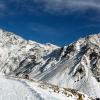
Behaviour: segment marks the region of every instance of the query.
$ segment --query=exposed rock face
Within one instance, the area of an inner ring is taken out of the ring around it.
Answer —
[[[73,88],[81,91],[89,95],[94,97],[98,97],[100,98],[100,79],[100,34],[95,34],[97,35],[91,35],[85,38],[82,38],[77,41],[73,43],[68,46],[66,46],[63,48],[61,48],[60,59],[60,60],[53,68],[49,69],[48,70],[43,72],[41,75],[37,75],[36,78],[39,80],[45,81],[50,83],[60,85],[58,86]]]
[[[60,86],[72,88],[77,89],[89,95],[95,97],[99,97],[100,99],[100,67],[100,34],[95,34],[97,35],[91,35],[85,38],[82,38],[77,41],[73,43],[68,46],[66,46],[63,48],[61,48],[60,59],[60,60],[53,68],[49,69],[48,70],[43,72],[41,75],[37,75],[35,78],[39,79],[37,80],[45,81],[50,83],[59,85]]]
[[[37,69],[41,71],[46,69],[48,66],[49,64],[50,66],[55,64],[56,62],[52,61],[54,60],[49,58],[51,57],[47,56],[53,51],[58,48],[60,48],[56,46],[51,44],[49,44],[43,45],[35,42],[33,41],[27,41],[18,36],[13,34],[14,33],[3,31],[4,30],[0,30],[0,66],[1,64],[0,68],[0,72],[1,72],[7,75],[8,74],[15,74],[17,76],[31,73],[33,69],[35,71]],[[41,67],[44,66],[43,68]]]
[[[38,81],[44,81],[53,84],[63,87],[71,88],[76,89],[87,94],[87,95],[92,96],[98,98],[100,98],[100,34],[91,35],[85,38],[81,38],[77,41],[67,46],[65,46],[62,48],[56,46],[51,44],[42,45],[33,41],[27,41],[18,36],[17,36],[12,33],[1,30],[0,31],[0,72],[3,74],[16,76],[21,77],[26,77],[27,75],[27,78],[35,79]]]

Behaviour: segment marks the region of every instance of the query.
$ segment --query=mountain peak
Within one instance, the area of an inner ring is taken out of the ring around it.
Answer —
[[[1,28],[0,31],[0,73],[4,74],[8,76],[12,76],[16,77],[32,79],[39,81],[41,81],[60,86],[66,88],[72,88],[80,91],[92,97],[96,98],[100,98],[100,94],[99,96],[100,90],[100,42],[100,33],[98,34],[90,35],[84,38],[80,38],[80,39],[68,45],[61,48],[52,44],[48,43],[44,45],[31,40],[25,40],[22,38],[10,32],[4,31]]]

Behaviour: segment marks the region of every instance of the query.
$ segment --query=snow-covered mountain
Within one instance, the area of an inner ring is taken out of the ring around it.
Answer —
[[[64,87],[73,88],[85,93],[89,95],[90,96],[95,97],[99,97],[100,99],[100,34],[95,34],[97,35],[91,35],[85,38],[82,38],[77,41],[73,43],[68,46],[66,46],[63,48],[61,50],[60,62],[58,62],[55,66],[51,68],[46,71],[45,71],[39,75],[35,76],[38,80],[46,81],[47,82],[58,85]]]
[[[22,38],[18,36],[13,34],[13,33],[2,30],[0,30],[0,66],[1,64],[0,68],[0,72],[1,72],[7,75],[8,74],[15,74],[17,76],[31,73],[31,72],[36,70],[37,69],[41,71],[44,70],[50,66],[54,65],[56,63],[53,58],[53,56],[51,60],[49,55],[48,57],[48,55],[52,52],[58,48],[60,47],[47,43],[49,44],[42,45],[44,44],[40,44],[36,42],[29,40],[30,41],[25,40]],[[44,66],[44,69],[40,68],[43,66]]]
[[[94,98],[100,98],[100,34],[91,35],[84,38],[80,38],[79,40],[67,46],[61,47],[56,46],[49,43],[44,45],[33,41],[28,40],[28,41],[10,32],[5,31],[1,29],[0,32],[0,73],[9,76],[31,79],[33,79],[38,82],[39,81],[41,81],[55,85],[66,88],[70,88],[78,90]]]

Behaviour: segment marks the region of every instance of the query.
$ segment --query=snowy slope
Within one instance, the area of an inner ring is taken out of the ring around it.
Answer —
[[[88,96],[78,92],[79,91],[65,89],[61,88],[59,88],[56,86],[48,85],[41,83],[32,82],[27,80],[21,79],[11,78],[11,77],[9,78],[4,76],[0,76],[0,100],[79,100],[77,99],[81,100],[82,99],[87,100],[91,100],[93,99],[88,97]]]
[[[81,38],[73,43],[67,46],[65,46],[61,48],[57,46],[47,43],[49,44],[41,44],[34,41],[26,40],[10,32],[5,31],[1,29],[0,30],[0,71],[1,73],[6,75],[24,78],[28,78],[33,79],[37,81],[41,81],[60,86],[60,87],[77,89],[78,90],[92,97],[99,98],[100,98],[100,50],[100,34],[91,35],[84,38]]]
[[[25,74],[28,74],[32,72],[33,69],[33,72],[41,70],[40,71],[47,69],[50,66],[54,65],[57,62],[52,60],[53,58],[53,56],[51,60],[49,56],[46,55],[48,55],[56,49],[60,48],[59,47],[48,43],[49,44],[42,45],[44,44],[40,44],[36,42],[28,40],[28,41],[18,36],[13,34],[13,33],[5,31],[1,29],[0,32],[0,66],[1,64],[0,68],[0,72],[1,72],[5,74],[13,74],[17,76]]]
[[[90,96],[98,98],[100,98],[100,34],[96,34],[98,35],[92,35],[85,38],[80,39],[77,41],[68,46],[66,46],[62,49],[61,50],[60,62],[59,62],[53,67],[52,67],[46,71],[34,77],[38,80],[44,81],[61,86],[71,88],[78,89],[78,90],[87,94]]]

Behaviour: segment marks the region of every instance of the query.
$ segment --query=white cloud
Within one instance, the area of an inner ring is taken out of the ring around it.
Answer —
[[[0,11],[4,11],[6,8],[6,7],[5,3],[1,2],[0,3]]]
[[[89,9],[95,9],[96,11],[100,11],[100,0],[29,0],[31,1],[27,0],[9,0],[5,1],[7,0],[4,0],[0,1],[0,16],[2,13],[2,15],[6,13],[7,14],[11,14],[15,13],[13,14],[19,13],[17,14],[22,13],[24,13],[25,12],[38,14],[40,11],[41,9],[42,11],[51,13],[56,14],[69,14],[75,12],[80,12],[84,13],[85,12]],[[15,10],[19,9],[18,10],[20,11],[16,12],[18,11],[14,11],[13,7],[12,9],[11,6],[12,4],[14,8],[15,6]],[[39,8],[40,10],[38,10]]]
[[[33,0],[36,2],[34,3],[41,4],[43,10],[46,11],[50,12],[51,13],[57,12],[59,13],[63,12],[61,13],[71,13],[77,11],[82,11],[83,12],[89,9],[94,9],[99,11],[100,9],[100,1],[98,0]]]
[[[8,8],[7,7],[5,3],[1,1],[0,2],[0,17],[4,16]]]

